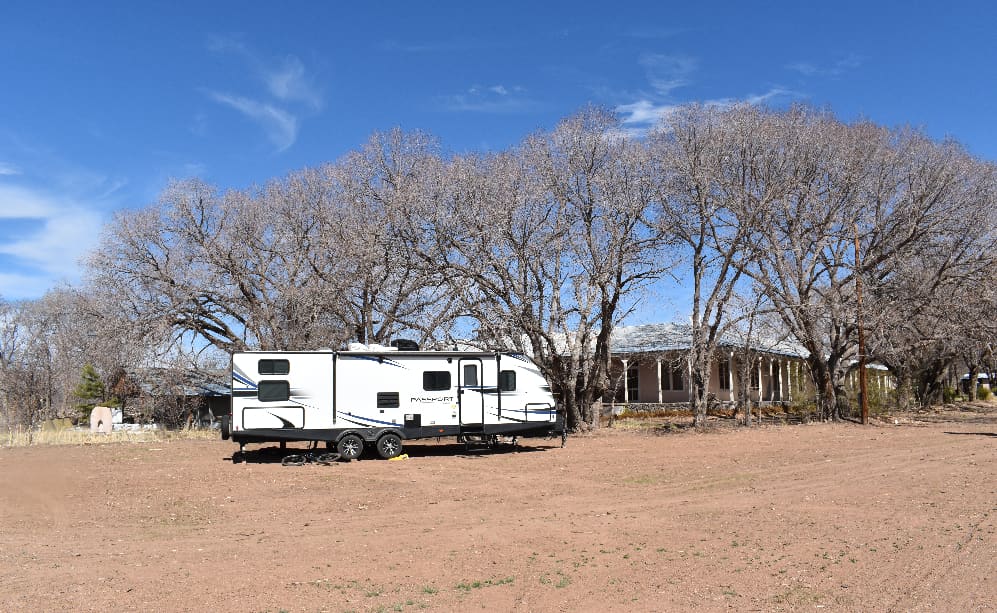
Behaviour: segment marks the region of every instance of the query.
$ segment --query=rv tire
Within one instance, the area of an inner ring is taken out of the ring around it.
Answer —
[[[347,434],[340,439],[337,445],[337,450],[341,458],[348,461],[359,458],[363,451],[364,444],[362,439],[356,434]]]
[[[221,434],[222,440],[228,440],[230,437],[230,415],[224,415],[220,417],[219,423],[219,427]]]
[[[397,434],[391,433],[386,433],[378,439],[376,447],[380,456],[385,459],[389,459],[397,456],[401,453],[402,445],[401,439]]]

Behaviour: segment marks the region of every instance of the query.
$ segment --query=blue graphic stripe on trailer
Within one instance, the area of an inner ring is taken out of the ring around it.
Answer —
[[[367,426],[370,425],[356,420],[347,418],[341,415],[337,418],[344,421],[361,426]]]
[[[512,409],[502,408],[503,413],[509,412],[514,413],[523,413],[527,415],[540,415],[544,414],[548,415],[552,414],[556,414],[556,408],[528,409],[530,410],[520,409]]]
[[[347,412],[340,412],[340,415],[343,415],[357,419],[362,420],[376,424],[380,424],[388,426],[397,426],[398,424],[391,422],[384,421],[371,418],[363,416],[357,415]],[[363,425],[368,425],[366,424],[360,424]]]
[[[505,421],[510,421],[518,423],[545,423],[541,421],[537,421],[531,422],[527,420],[513,417],[510,417],[506,415],[499,416],[497,413],[489,413],[489,416],[494,417],[500,420]]]
[[[257,385],[253,381],[242,375],[233,371],[232,375],[234,380],[238,381],[238,382],[251,387],[252,389],[256,389]]]

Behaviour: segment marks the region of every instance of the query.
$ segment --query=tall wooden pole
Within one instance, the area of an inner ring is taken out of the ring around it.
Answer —
[[[866,376],[866,359],[863,322],[860,244],[857,221],[853,226],[854,230],[855,252],[855,276],[857,307],[857,322],[860,383],[860,401],[862,420],[863,425],[868,425],[867,381]]]

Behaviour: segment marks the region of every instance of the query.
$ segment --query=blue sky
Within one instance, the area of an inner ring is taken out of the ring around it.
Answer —
[[[170,178],[198,176],[223,188],[246,188],[303,167],[334,160],[364,142],[371,132],[396,126],[433,132],[449,151],[503,148],[591,102],[614,108],[633,130],[645,130],[664,108],[691,101],[749,100],[780,106],[799,101],[828,107],[845,119],[865,117],[887,125],[912,124],[937,137],[952,136],[982,158],[997,160],[997,35],[997,8],[986,2],[671,3],[659,2],[392,2],[348,3],[316,2],[56,2],[12,0],[0,7],[0,296],[6,299],[37,298],[56,283],[79,280],[78,259],[97,242],[101,226],[113,211],[152,203]]]

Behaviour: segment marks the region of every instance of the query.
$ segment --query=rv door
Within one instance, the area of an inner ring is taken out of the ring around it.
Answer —
[[[482,378],[483,372],[481,359],[476,358],[458,360],[458,403],[460,415],[460,426],[484,424],[484,395],[482,391]]]

